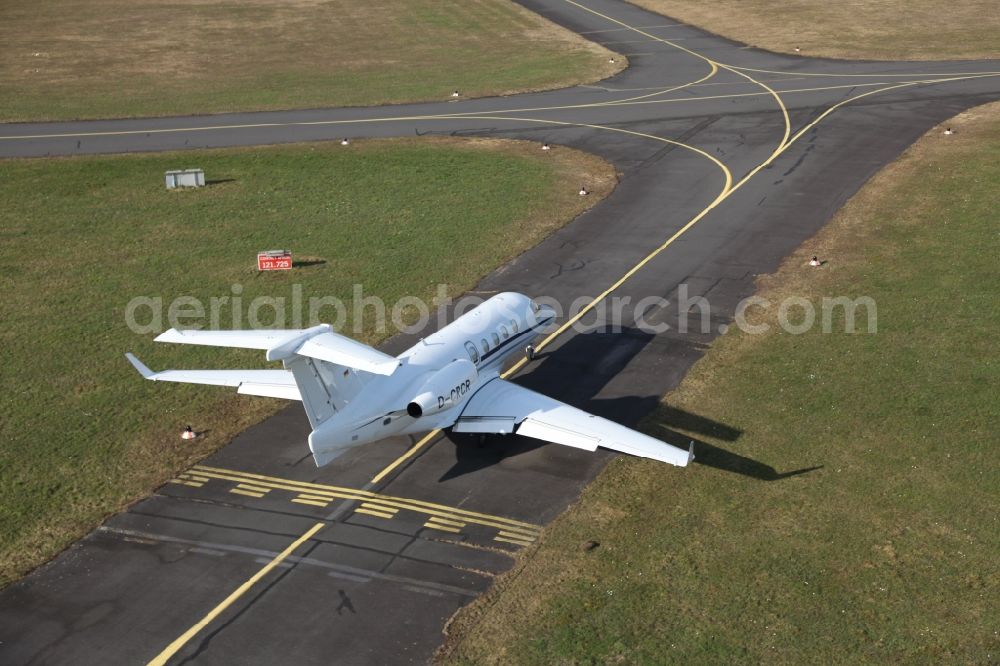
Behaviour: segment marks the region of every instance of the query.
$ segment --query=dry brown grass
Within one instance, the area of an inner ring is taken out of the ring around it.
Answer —
[[[743,43],[777,52],[794,53],[797,46],[803,55],[847,59],[920,60],[1000,58],[1000,9],[994,0],[958,0],[951,2],[936,0],[856,0],[849,2],[821,2],[817,0],[742,0],[718,3],[695,0],[631,0],[635,4]]]
[[[165,3],[120,0],[14,0],[0,4],[0,121],[219,112],[239,110],[358,105],[446,98],[455,87],[470,95],[499,94],[522,90],[557,87],[604,78],[625,65],[608,63],[610,52],[506,0],[470,0],[443,2],[436,0],[295,0],[280,3],[257,0],[181,0]]]

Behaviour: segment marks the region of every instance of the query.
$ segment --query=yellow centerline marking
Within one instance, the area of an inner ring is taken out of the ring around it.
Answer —
[[[589,304],[580,314],[547,338],[536,348],[541,349],[551,338],[561,333],[592,308],[609,293],[617,288],[656,255],[672,243],[685,231],[698,221],[727,196],[732,184],[732,175],[729,169],[719,160],[705,151],[686,144],[654,135],[625,129],[600,125],[549,120],[510,117],[498,118],[490,116],[464,116],[471,119],[503,119],[548,124],[585,127],[628,134],[666,143],[689,150],[712,161],[724,174],[725,183],[720,193],[710,204],[655,251],[631,270],[603,294]],[[436,438],[442,431],[437,429],[428,433],[403,454],[379,472],[371,479],[371,483],[378,483],[400,465],[415,455],[427,444]],[[526,359],[522,359],[500,377],[506,378],[518,371],[526,363]]]
[[[587,104],[511,109],[501,109],[479,112],[460,112],[444,114],[316,121],[299,121],[275,123],[258,123],[154,129],[24,135],[0,135],[0,140],[63,138],[84,138],[88,137],[209,131],[223,129],[249,129],[263,127],[282,127],[330,125],[418,120],[449,120],[465,118],[474,118],[483,114],[499,114],[567,110],[582,108],[674,103],[769,95],[767,91],[721,95],[679,98],[666,100],[650,100],[642,98],[674,91],[693,85],[695,81],[671,88],[666,88],[657,93],[626,99]],[[781,94],[816,92],[855,87],[880,85],[889,81],[863,84],[846,84],[782,90]],[[923,79],[910,83],[936,83],[997,76],[1000,72],[988,72],[973,74],[964,74],[949,78]],[[887,74],[884,76],[903,76]]]
[[[919,73],[915,72],[903,73],[873,73],[869,74],[849,73],[834,73],[800,72],[796,71],[794,74],[801,76],[818,77],[856,77],[860,78],[869,77],[889,77],[910,76],[925,77],[929,76],[934,77],[940,76],[945,77],[956,77],[975,76],[984,74],[989,75],[1000,74],[1000,72],[974,72],[942,73]],[[789,74],[793,73],[784,71],[752,68],[732,65],[725,65],[729,68],[758,73],[779,74]]]
[[[798,131],[769,161],[784,152],[807,132],[836,110],[850,103],[862,98],[896,89],[912,86],[962,80],[970,78],[980,78],[994,76],[994,74],[985,74],[977,77],[956,77],[952,79],[942,79],[903,82],[881,88],[856,95],[831,106],[825,111]],[[767,165],[767,162],[755,168],[733,186],[731,191],[734,192],[744,185],[749,179]],[[854,87],[863,87],[859,85]]]
[[[71,138],[95,136],[110,136],[146,134],[166,134],[184,132],[196,132],[231,129],[248,129],[340,124],[349,123],[369,123],[399,120],[422,120],[445,116],[430,115],[428,116],[408,116],[362,119],[319,121],[308,121],[217,125],[171,128],[127,130],[115,130],[91,132],[64,133],[33,135],[12,135],[0,136],[0,140],[56,138]]]
[[[491,111],[465,112],[437,115],[428,115],[420,120],[448,120],[485,118],[503,114],[513,114],[533,112],[558,111],[573,110],[583,108],[682,103],[748,97],[767,96],[772,94],[767,91],[750,92],[675,98],[662,100],[642,99],[651,95],[646,95],[634,98],[587,104],[521,108],[515,109],[500,109]],[[893,82],[884,82],[843,84],[781,90],[781,94],[816,92],[849,88],[887,84]],[[339,121],[316,121],[320,123],[350,123],[355,121],[347,120]],[[667,88],[653,95],[674,91],[674,89]],[[733,82],[728,85],[748,85],[744,82]],[[922,80],[922,82],[937,82],[937,79]],[[503,118],[498,119],[523,120],[523,118]],[[384,118],[386,122],[395,118]],[[983,76],[991,76],[994,74],[984,74]],[[962,78],[978,78],[972,76]],[[707,85],[724,85],[720,84],[706,84]],[[942,79],[948,81],[954,79]]]
[[[716,200],[641,261],[573,318],[539,344],[536,349],[541,349],[592,309],[599,302],[665,249],[707,214],[710,210],[762,169],[771,163],[793,143],[794,139],[790,138],[790,119],[785,105],[781,98],[772,88],[740,71],[712,60],[685,47],[635,28],[570,0],[565,0],[571,4],[652,39],[669,45],[694,56],[712,65],[712,70],[706,78],[714,75],[717,66],[722,66],[732,72],[765,89],[767,93],[751,93],[743,95],[723,95],[718,98],[754,95],[769,94],[775,98],[782,112],[785,126],[782,139],[769,157],[751,171],[733,187],[732,177],[727,167],[708,153],[682,143],[646,134],[594,124],[574,123],[548,120],[490,116],[475,112],[421,116],[334,121],[316,121],[305,123],[286,123],[291,124],[334,124],[360,122],[379,122],[395,120],[437,120],[461,118],[476,119],[513,120],[595,128],[628,133],[670,143],[696,151],[716,163],[726,173],[726,185]],[[403,463],[414,456],[440,434],[440,429],[430,432],[372,478],[371,483],[378,483]],[[553,110],[595,106],[607,106],[624,103],[625,99],[589,105],[568,105],[564,107],[549,107]],[[640,104],[691,100],[640,100],[661,93],[653,93],[635,98],[629,103]],[[502,376],[506,378],[524,366],[527,359],[523,359]],[[258,124],[258,126],[277,126],[283,123]],[[845,86],[831,86],[814,90],[840,88]],[[829,109],[823,117],[843,103]],[[516,111],[499,111],[493,113],[512,113]],[[675,89],[695,84],[691,82]],[[937,79],[926,83],[942,82]],[[253,125],[229,127],[255,127]],[[708,97],[690,99],[712,99]],[[158,130],[163,131],[183,131],[179,130]],[[800,131],[795,138],[802,136]],[[546,109],[528,109],[529,111]],[[224,129],[228,126],[217,126]],[[771,72],[782,74],[786,72]]]
[[[780,91],[783,95],[846,89],[850,89],[881,86],[895,86],[905,84],[917,85],[943,83],[993,77],[1000,75],[1000,73],[987,73],[978,75],[939,79],[920,79],[900,82],[880,81],[865,83],[853,83],[807,88],[794,88]],[[648,100],[632,102],[630,104],[640,105],[682,103],[764,96],[769,94],[763,91],[744,93],[737,93],[696,97],[687,97],[659,100]]]
[[[751,77],[745,71],[786,74],[782,72],[732,67],[715,61],[668,40],[657,37],[570,0],[565,0],[569,3],[650,38],[667,44],[697,57],[710,64],[711,72],[698,81],[616,102],[605,102],[594,106],[600,106],[630,103],[690,86],[714,76],[721,67],[765,89],[776,101],[782,113],[785,127],[782,139],[769,157],[733,186],[731,174],[726,166],[704,151],[675,141],[631,131],[595,125],[529,119],[533,122],[549,122],[554,124],[583,126],[630,133],[681,146],[699,153],[715,162],[726,173],[726,183],[722,191],[708,206],[590,303],[583,310],[553,333],[546,337],[537,348],[541,349],[668,247],[678,238],[763,168],[769,164],[809,130],[835,110],[852,101],[877,93],[918,84],[904,83],[858,95],[832,106],[792,137],[790,119],[787,108],[779,94],[766,84]],[[154,666],[163,664],[200,631],[303,543],[324,527],[324,523],[317,523],[242,585],[149,663]],[[155,133],[217,129],[281,126],[286,123],[262,123],[253,125],[217,126],[213,128],[182,128],[161,130],[94,133],[88,135]],[[371,482],[376,483],[441,432],[437,430],[427,434],[403,455],[380,472]],[[501,531],[494,540],[524,546],[530,545],[529,538],[509,531]],[[446,525],[451,521],[433,517],[423,525],[432,529],[457,533],[460,529]],[[506,377],[514,373],[526,363],[524,358],[500,376]],[[324,506],[329,503],[300,498],[291,501]],[[421,117],[396,117],[392,120],[432,119],[436,116]],[[333,124],[337,122],[366,122],[353,120],[293,124]],[[355,511],[378,515],[378,512],[360,508]],[[0,137],[1,138],[47,138],[42,136]],[[485,116],[475,115],[460,116],[474,119]],[[230,491],[252,494],[237,488]],[[379,122],[383,119],[369,119],[367,122]],[[189,486],[197,482],[182,481]],[[485,524],[496,524],[485,521],[476,521]]]
[[[649,139],[676,146],[695,153],[711,161],[722,171],[725,182],[720,197],[730,188],[733,179],[731,171],[720,160],[704,150],[678,141],[655,135],[622,128],[596,124],[507,116],[501,117],[493,116],[477,115],[465,117],[471,119],[498,120],[514,120],[522,122],[527,122],[565,126],[583,127],[621,133]]]
[[[213,620],[242,596],[268,573],[283,561],[300,546],[324,527],[325,523],[319,522],[292,543],[249,579],[245,582],[208,613],[198,622],[164,649],[161,653],[149,662],[149,666],[162,666],[198,633]]]
[[[598,89],[610,93],[621,93],[645,91],[663,91],[665,86],[648,86],[629,88],[610,88],[595,84],[590,85],[582,85],[579,87],[584,87]],[[704,83],[699,80],[682,85],[689,87],[700,87],[739,86],[746,85],[746,81],[721,81]],[[772,78],[767,80],[768,83],[773,83],[798,80],[799,77],[792,75],[795,73],[791,73],[781,78]],[[616,100],[601,103],[602,106],[612,106],[619,105],[622,100]]]
[[[710,204],[597,297],[587,304],[581,311],[536,345],[536,350],[542,350],[642,268],[665,250],[699,221],[712,209],[727,198],[783,153],[809,129],[830,113],[845,104],[865,96],[911,85],[928,84],[980,77],[957,77],[953,79],[938,79],[903,83],[872,91],[845,100],[833,106],[793,137],[789,137],[790,125],[786,124],[783,140],[767,159],[759,164],[734,185],[731,185],[731,175],[727,167],[711,155],[685,144],[642,133],[606,126],[548,120],[507,117],[501,118],[486,116],[463,116],[470,118],[519,120],[525,122],[534,122],[588,127],[628,133],[670,143],[699,152],[719,165],[727,175],[726,187]],[[441,434],[442,430],[438,429],[428,433],[403,454],[374,476],[370,482],[377,483],[406,461],[414,456],[425,446]],[[500,376],[506,378],[520,370],[528,362],[525,357]],[[848,85],[835,87],[861,87]],[[754,95],[761,95],[766,93],[750,93]],[[637,103],[658,103],[646,101]],[[787,109],[784,114],[787,120]]]
[[[714,73],[716,68],[720,67],[746,79],[752,83],[758,85],[767,91],[775,100],[782,114],[785,128],[783,136],[778,146],[772,153],[765,164],[777,157],[789,138],[791,130],[790,117],[786,106],[780,96],[769,86],[746,73],[714,60],[678,44],[673,41],[656,36],[579,3],[574,0],[565,0],[565,2],[585,11],[601,17],[611,22],[633,31],[650,39],[666,44],[711,64]]]
[[[644,26],[637,26],[638,28],[645,29],[654,29],[678,27],[687,27],[687,24],[681,23],[675,23],[673,24],[654,25]],[[614,29],[608,29],[583,31],[576,33],[582,35],[599,34],[610,32],[617,32],[627,30],[626,28],[618,28]]]
[[[430,432],[418,441],[409,449],[378,473],[371,479],[371,483],[377,483],[383,479],[397,467],[405,461],[417,453],[422,447],[442,432],[439,428]]]
[[[701,78],[690,82],[665,89],[660,89],[656,91],[630,98],[600,103],[600,106],[612,106],[625,104],[651,97],[676,91],[701,84],[716,75],[718,71],[718,67],[715,62],[709,60],[710,70],[708,74]]]

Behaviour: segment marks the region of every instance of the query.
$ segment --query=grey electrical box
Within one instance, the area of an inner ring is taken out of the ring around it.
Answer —
[[[177,170],[167,171],[165,174],[166,185],[167,189],[172,189],[182,187],[201,187],[205,185],[205,179],[203,169],[187,169],[185,170]]]

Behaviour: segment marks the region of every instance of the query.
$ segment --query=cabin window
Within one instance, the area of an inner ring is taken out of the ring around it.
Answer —
[[[473,363],[478,363],[479,359],[479,354],[474,344],[470,342],[466,342],[465,347]]]
[[[511,322],[511,327],[514,334],[517,334],[519,330],[518,325],[516,320],[512,319]]]
[[[486,339],[484,338],[482,339],[481,340],[481,347],[483,351],[484,354],[488,353],[490,348],[488,343]]]
[[[509,338],[509,334],[508,330],[506,326],[501,325],[500,330],[502,338],[505,339]]]
[[[500,342],[500,340],[499,335],[495,332],[492,333],[492,338],[494,346],[498,346]]]

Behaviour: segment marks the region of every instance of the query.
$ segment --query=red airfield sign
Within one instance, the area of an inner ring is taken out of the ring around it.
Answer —
[[[273,250],[258,253],[257,260],[258,270],[262,271],[279,270],[290,270],[292,267],[292,256],[290,251],[286,250]]]

